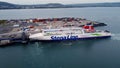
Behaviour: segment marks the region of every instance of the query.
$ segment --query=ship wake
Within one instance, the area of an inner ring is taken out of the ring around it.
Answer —
[[[112,38],[110,39],[115,40],[120,40],[120,33],[118,34],[112,34]]]

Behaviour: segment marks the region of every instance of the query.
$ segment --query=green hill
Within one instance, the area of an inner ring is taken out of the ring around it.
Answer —
[[[120,2],[108,3],[92,3],[78,4],[68,4],[64,5],[59,3],[54,3],[44,4],[30,5],[21,5],[13,4],[5,2],[0,2],[0,9],[29,9],[42,8],[74,8],[79,7],[77,8],[82,7],[120,7]]]

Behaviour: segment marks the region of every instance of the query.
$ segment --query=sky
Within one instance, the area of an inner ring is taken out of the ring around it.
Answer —
[[[67,4],[71,4],[78,3],[76,4],[81,3],[95,3],[108,2],[120,2],[120,0],[0,0],[1,1],[8,2],[16,4],[40,4],[53,3],[60,3]]]

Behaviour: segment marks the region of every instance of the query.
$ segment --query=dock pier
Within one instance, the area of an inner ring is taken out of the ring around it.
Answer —
[[[27,43],[29,39],[28,36],[29,34],[26,32],[17,32],[15,33],[10,33],[4,34],[0,34],[0,45],[5,45],[13,43],[17,43],[15,42],[20,43]]]
[[[6,45],[11,43],[10,40],[0,40],[0,45]]]
[[[62,17],[64,18],[50,18],[42,19],[38,18],[30,19],[26,19],[10,20],[5,20],[4,22],[0,22],[4,24],[0,24],[0,45],[5,45],[18,42],[21,43],[25,43],[29,42],[29,35],[32,34],[39,33],[41,29],[45,29],[49,28],[50,25],[52,28],[68,27],[73,26],[77,27],[81,27],[88,23],[90,23],[94,26],[106,26],[106,24],[94,21],[89,20],[82,18],[66,17]]]

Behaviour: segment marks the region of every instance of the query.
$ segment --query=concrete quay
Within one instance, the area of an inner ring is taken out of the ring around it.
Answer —
[[[88,20],[80,18],[66,17],[62,18],[55,18],[41,19],[39,18],[27,19],[11,20],[7,20],[3,23],[5,24],[0,24],[0,29],[1,27],[0,32],[0,45],[5,45],[17,42],[21,42],[20,43],[25,41],[29,41],[29,38],[28,38],[30,34],[32,34],[40,32],[40,29],[54,28],[69,27],[73,26],[76,27],[81,27],[87,24],[90,24],[94,26],[94,27],[99,26],[106,26],[106,24],[97,22],[95,21]]]

